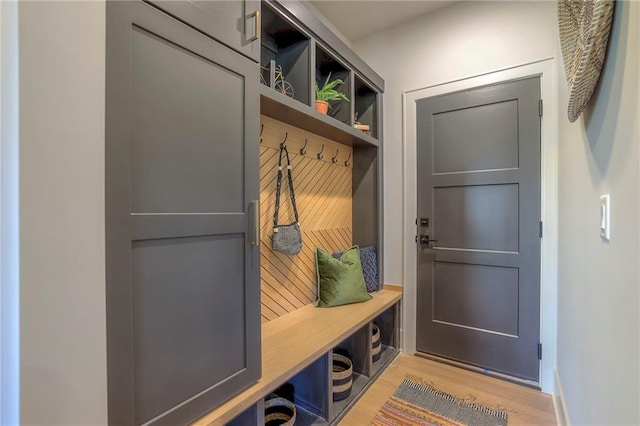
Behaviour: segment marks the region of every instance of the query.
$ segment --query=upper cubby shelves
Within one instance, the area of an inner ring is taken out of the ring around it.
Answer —
[[[355,114],[354,116],[355,122],[363,131],[368,131],[373,138],[378,138],[378,93],[368,84],[362,79],[356,75],[354,79],[354,91],[353,93]]]
[[[267,86],[306,105],[311,105],[310,74],[310,38],[304,34],[288,21],[275,11],[267,6],[263,6],[261,57],[261,82]]]
[[[316,45],[315,66],[315,82],[321,89],[327,83],[338,80],[344,82],[333,89],[346,96],[349,100],[340,99],[329,101],[328,115],[345,124],[353,124],[353,116],[351,113],[351,103],[352,99],[351,90],[351,71],[326,50],[319,45]]]
[[[382,79],[367,66],[310,12],[295,2],[277,1],[262,1],[261,51],[261,113],[348,145],[357,146],[379,146],[381,114],[380,102],[383,85]],[[343,83],[334,88],[349,99],[330,100],[327,115],[315,109],[316,84],[322,87],[328,80],[340,79]]]

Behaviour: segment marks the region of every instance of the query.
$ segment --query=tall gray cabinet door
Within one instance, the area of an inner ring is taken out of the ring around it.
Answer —
[[[197,29],[256,61],[260,61],[260,43],[258,39],[260,35],[260,0],[151,0],[154,5]]]
[[[258,190],[258,65],[144,2],[107,2],[106,139],[106,197],[109,424],[184,424],[193,421],[260,378],[260,341],[259,252],[254,240]]]

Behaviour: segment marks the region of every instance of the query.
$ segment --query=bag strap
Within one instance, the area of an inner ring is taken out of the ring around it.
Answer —
[[[294,211],[295,223],[299,223],[299,217],[295,198],[295,194],[291,169],[291,164],[288,151],[285,145],[281,144],[280,148],[278,164],[278,168],[276,186],[276,195],[275,208],[273,220],[273,228],[277,230],[280,204],[280,200],[282,181],[282,166],[283,154],[284,152],[287,163],[287,172],[289,187],[289,192]]]

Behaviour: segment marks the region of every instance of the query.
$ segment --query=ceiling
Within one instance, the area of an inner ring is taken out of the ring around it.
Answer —
[[[412,1],[402,0],[368,0],[311,0],[310,3],[320,12],[341,32],[351,41],[355,41],[359,39],[430,12],[450,4],[457,0],[416,0]]]

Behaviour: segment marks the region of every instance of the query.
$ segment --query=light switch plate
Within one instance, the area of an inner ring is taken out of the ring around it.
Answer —
[[[600,235],[603,240],[610,241],[610,196],[611,195],[607,194],[600,197]]]

